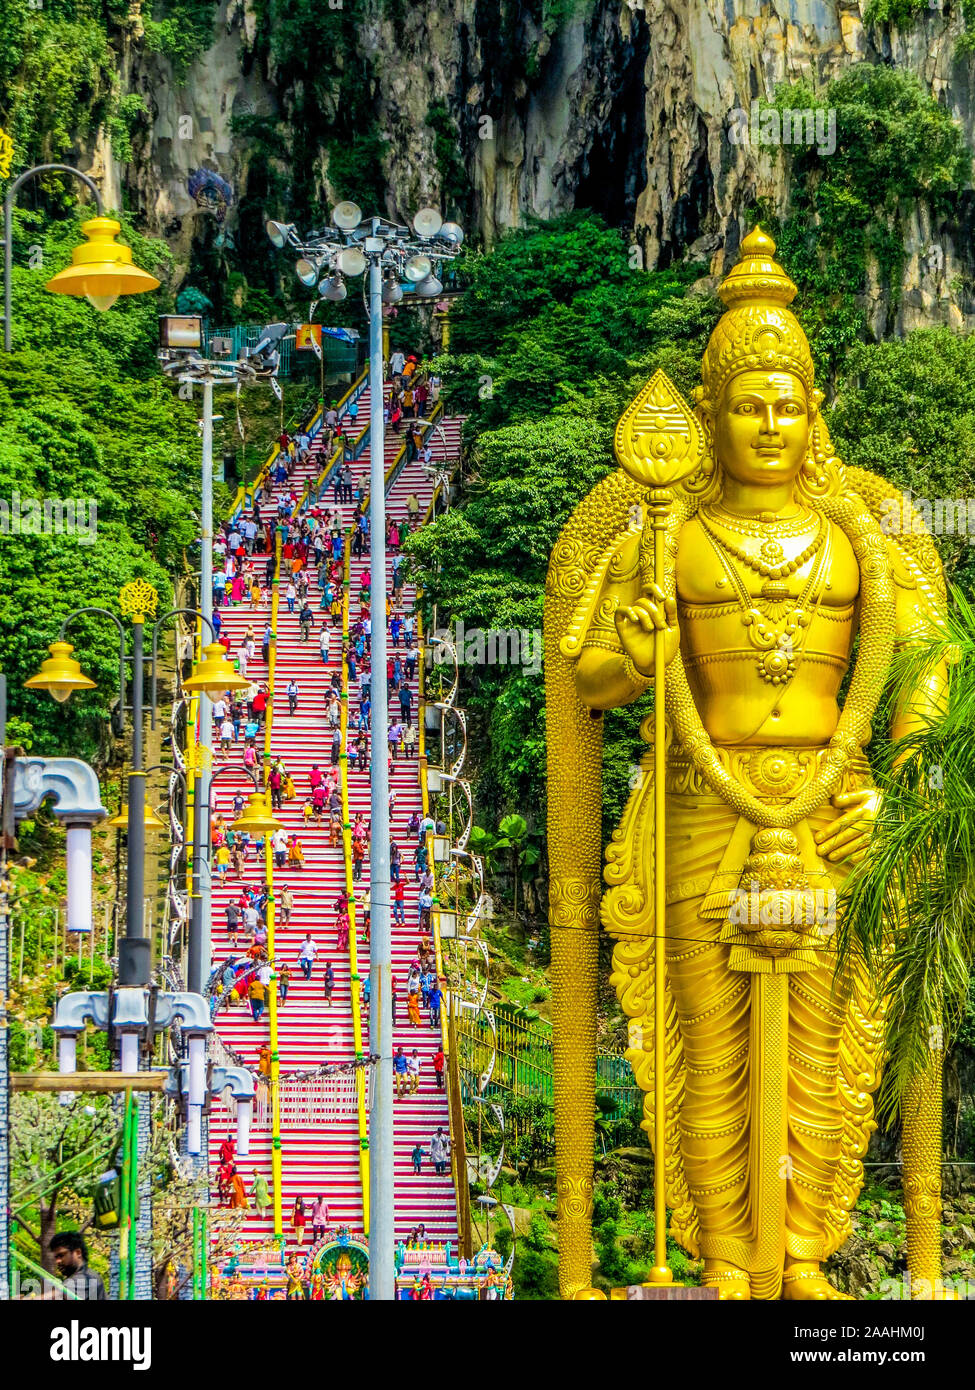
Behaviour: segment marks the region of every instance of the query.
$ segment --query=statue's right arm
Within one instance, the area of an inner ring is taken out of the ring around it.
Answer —
[[[649,686],[649,678],[640,676],[626,659],[626,654],[621,648],[617,653],[602,647],[588,647],[583,649],[576,666],[575,677],[580,698],[590,709],[601,711],[626,705],[636,700]]]

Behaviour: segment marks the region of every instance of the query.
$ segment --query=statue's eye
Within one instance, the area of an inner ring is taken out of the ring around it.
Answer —
[[[738,406],[737,413],[744,415],[751,415],[755,413],[755,407],[753,403],[749,402],[743,402]]]
[[[781,414],[796,417],[801,413],[799,405],[794,402],[786,402],[782,407]]]

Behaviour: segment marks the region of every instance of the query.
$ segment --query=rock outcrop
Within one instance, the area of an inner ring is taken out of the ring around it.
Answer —
[[[469,189],[461,214],[488,242],[529,215],[548,217],[579,206],[596,208],[613,222],[632,228],[648,266],[666,264],[692,250],[718,276],[740,243],[743,209],[759,198],[781,213],[787,207],[788,167],[783,149],[734,138],[753,101],[771,96],[779,83],[802,79],[819,89],[854,63],[882,63],[918,74],[959,123],[969,144],[975,145],[972,63],[954,56],[962,21],[959,10],[926,9],[909,28],[865,27],[858,0],[583,0],[533,4],[526,0],[443,0],[422,7],[368,1],[357,29],[357,60],[368,73],[370,104],[386,147],[383,159],[389,213],[402,217],[424,202],[441,202],[445,170],[427,114],[436,105],[446,112]],[[148,139],[121,177],[153,230],[168,237],[183,262],[208,221],[222,218],[233,237],[238,205],[255,171],[249,138],[232,133],[232,116],[258,113],[292,122],[298,79],[283,79],[262,43],[261,20],[249,0],[222,0],[215,15],[213,42],[178,84],[165,60],[131,46],[122,84],[145,94],[153,111]],[[971,327],[975,311],[969,227],[934,224],[924,206],[905,212],[906,266],[896,325],[900,331],[937,323]],[[865,306],[872,325],[882,328],[888,308],[882,287],[872,285]],[[330,196],[327,150],[315,158],[323,198]],[[199,187],[209,170],[233,191],[223,207],[220,188]]]

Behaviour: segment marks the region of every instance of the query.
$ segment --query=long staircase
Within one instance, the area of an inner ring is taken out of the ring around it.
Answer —
[[[348,1069],[324,1077],[319,1068],[356,1061],[352,974],[349,948],[339,949],[336,936],[336,902],[347,883],[346,847],[330,847],[326,815],[320,829],[302,817],[312,765],[329,772],[332,731],[326,723],[324,696],[334,672],[342,669],[342,631],[319,606],[320,593],[313,562],[305,572],[316,620],[308,642],[301,642],[297,602],[293,614],[284,600],[288,563],[282,562],[278,588],[270,756],[283,758],[297,794],[276,813],[289,835],[296,831],[304,847],[304,868],[273,869],[275,902],[286,885],[295,894],[290,923],[277,908],[274,925],[274,964],[292,969],[287,999],[277,1001],[280,1192],[286,1258],[300,1249],[290,1221],[296,1197],[303,1197],[308,1218],[303,1251],[311,1247],[311,1206],[319,1193],[327,1198],[330,1230],[346,1225],[353,1233],[367,1230],[363,1186],[369,1157],[356,1090],[360,1075]],[[423,1221],[430,1239],[457,1242],[457,1211],[451,1175],[437,1176],[430,1158],[430,1139],[439,1124],[449,1132],[447,1099],[436,1087],[432,1058],[441,1038],[423,1011],[419,1029],[408,1026],[405,983],[419,938],[413,840],[406,835],[406,822],[414,810],[423,816],[417,760],[399,754],[390,773],[396,797],[392,834],[401,847],[406,896],[406,925],[393,924],[393,970],[400,990],[394,1045],[420,1051],[422,1067],[418,1094],[395,1101],[395,1232],[398,1240]],[[419,498],[421,518],[429,509],[434,485],[420,461],[395,466],[403,440],[386,431],[387,515],[404,521],[411,492]],[[214,1020],[222,1045],[255,1071],[260,1050],[269,1040],[269,1011],[256,1023],[247,1003],[220,1006]],[[330,481],[319,487],[328,463],[318,433],[306,463],[297,466],[290,480],[263,497],[262,517],[277,518],[280,495],[292,491],[330,511],[336,506]],[[268,668],[260,662],[261,637],[272,610],[242,602],[219,610],[234,655],[252,625],[258,654],[247,675],[255,681],[268,680]],[[249,1157],[237,1161],[249,1191],[256,1168],[273,1192],[272,1105],[266,1100],[257,1107]],[[242,767],[243,740],[223,759],[215,753],[214,807],[231,823],[235,791],[248,795],[253,789]],[[250,940],[242,931],[238,951],[231,951],[224,908],[242,885],[229,871],[226,883],[213,882],[212,959],[216,963],[245,953]],[[348,690],[347,789],[350,821],[361,811],[369,821],[369,776],[354,767],[354,723],[359,711],[358,681]],[[356,481],[369,479],[369,390],[361,381],[355,386],[362,429],[351,464]],[[369,888],[368,858],[355,888],[359,979],[368,974],[369,948],[362,937],[363,903]],[[461,420],[447,418],[430,434],[435,458],[458,456]],[[273,1204],[260,1216],[252,1200],[239,1238],[245,1242],[269,1241],[273,1234]],[[218,1103],[209,1129],[211,1173],[216,1174],[218,1144],[231,1131],[230,1116]],[[349,562],[348,602],[353,622],[358,613],[361,573],[369,564],[367,551]],[[318,951],[310,980],[304,980],[298,961],[299,946],[310,931]],[[242,881],[259,887],[265,878],[264,863],[251,858]],[[360,1061],[369,1056],[368,1006],[362,1006]],[[336,977],[330,1005],[323,997],[325,963],[330,961]],[[331,635],[329,663],[322,662],[318,638],[324,621]],[[298,688],[297,712],[290,714],[286,688],[293,678]],[[421,1175],[414,1175],[411,1152],[418,1143],[424,1151]],[[413,674],[413,720],[421,716],[417,674]],[[269,557],[263,552],[252,557],[249,568],[263,573]],[[403,589],[403,612],[408,613],[416,596],[411,585]],[[341,503],[344,525],[351,524],[353,505]],[[392,592],[392,554],[386,554],[388,589]],[[373,670],[373,688],[387,673]]]

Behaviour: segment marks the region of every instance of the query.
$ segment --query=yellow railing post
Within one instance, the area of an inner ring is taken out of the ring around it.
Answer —
[[[346,893],[348,898],[349,934],[350,986],[355,1056],[357,1061],[364,1062],[361,1008],[359,990],[357,920],[352,871],[351,834],[348,782],[348,714],[349,692],[348,661],[351,537],[352,528],[347,526],[345,530],[342,619],[342,659],[340,776],[343,826],[342,830]],[[361,1065],[356,1072],[356,1084],[364,1235],[368,1236],[370,1227],[369,1186],[369,1151],[365,1093],[366,1069]]]
[[[265,837],[266,874],[269,896],[267,915],[267,957],[272,964],[272,976],[269,994],[269,1025],[271,1056],[270,1092],[271,1098],[272,1142],[271,1157],[274,1236],[283,1237],[282,1182],[282,1159],[280,1125],[280,1066],[277,1024],[277,976],[275,967],[275,921],[272,837],[268,833]],[[271,610],[271,641],[269,655],[268,697],[265,714],[264,767],[264,786],[268,785],[267,771],[270,758],[275,671],[281,541],[279,532],[275,537],[275,568]]]

